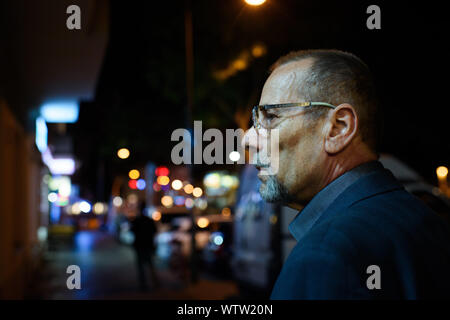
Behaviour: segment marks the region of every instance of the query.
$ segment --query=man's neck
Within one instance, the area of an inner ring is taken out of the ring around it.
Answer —
[[[350,147],[345,153],[329,156],[326,160],[322,171],[323,175],[318,179],[316,186],[305,200],[297,203],[291,203],[287,205],[296,210],[301,210],[305,205],[311,201],[314,196],[332,182],[345,173],[365,163],[377,160],[377,156],[373,153],[369,152],[357,152],[362,149],[350,150]]]

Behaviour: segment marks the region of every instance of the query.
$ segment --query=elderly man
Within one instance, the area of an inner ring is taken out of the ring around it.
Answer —
[[[450,242],[448,226],[432,211],[419,200],[405,191],[392,174],[377,161],[377,125],[378,104],[373,81],[368,67],[358,58],[352,54],[335,50],[310,50],[290,53],[276,62],[264,86],[259,105],[253,109],[253,125],[244,138],[245,146],[257,162],[261,183],[260,192],[265,201],[278,202],[300,211],[288,228],[298,242],[285,263],[272,291],[271,299],[412,299],[450,296]],[[269,161],[268,140],[276,129],[279,141],[276,170]]]

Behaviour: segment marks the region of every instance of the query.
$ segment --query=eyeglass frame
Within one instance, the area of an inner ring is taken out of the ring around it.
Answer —
[[[324,106],[332,108],[330,109],[334,109],[337,107],[333,105],[328,103],[322,102],[303,102],[299,103],[293,103],[275,104],[255,105],[252,110],[252,115],[253,127],[257,130],[261,129],[262,128],[267,129],[269,128],[264,128],[260,123],[257,118],[257,111],[266,111],[270,109],[280,108],[293,107],[301,107],[320,106]]]

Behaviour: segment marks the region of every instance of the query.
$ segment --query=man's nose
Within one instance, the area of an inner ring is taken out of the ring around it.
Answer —
[[[256,128],[252,127],[246,131],[243,138],[241,142],[241,144],[244,149],[244,150],[248,150],[250,154],[254,153],[259,151],[258,142],[258,134],[255,129]]]

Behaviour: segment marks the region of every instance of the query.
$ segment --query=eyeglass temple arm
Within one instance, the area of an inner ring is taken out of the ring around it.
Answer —
[[[306,102],[302,103],[289,103],[283,104],[263,105],[259,106],[261,107],[265,110],[277,108],[288,107],[306,107],[315,105],[320,106],[325,106],[334,109],[337,107],[333,105],[328,103],[322,102]]]

